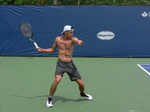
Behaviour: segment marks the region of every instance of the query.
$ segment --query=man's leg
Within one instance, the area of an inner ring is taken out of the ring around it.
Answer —
[[[91,95],[87,94],[84,93],[84,84],[82,80],[83,79],[80,79],[76,80],[76,81],[79,86],[80,94],[80,96],[85,98],[89,100],[92,100],[93,98]]]
[[[79,86],[80,93],[84,93],[84,84],[82,80],[83,79],[80,79],[76,80],[76,81]]]
[[[52,103],[52,98],[56,90],[58,85],[61,80],[62,76],[61,75],[57,75],[56,74],[55,79],[50,88],[50,93],[48,99],[46,103],[47,107],[52,107],[53,106]]]
[[[61,81],[62,76],[60,75],[56,75],[55,78],[54,82],[52,84],[50,89],[50,93],[49,96],[52,97],[53,97],[54,94],[60,81]]]

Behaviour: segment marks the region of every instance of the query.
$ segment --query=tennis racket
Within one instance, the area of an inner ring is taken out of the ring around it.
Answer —
[[[23,36],[27,37],[32,43],[33,41],[33,43],[37,49],[38,47],[38,46],[33,37],[33,33],[32,28],[30,24],[26,22],[22,22],[19,27],[21,32],[22,32]]]

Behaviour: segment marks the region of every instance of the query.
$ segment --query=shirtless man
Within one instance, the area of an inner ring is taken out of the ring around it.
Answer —
[[[93,99],[91,95],[87,94],[84,93],[84,84],[79,73],[72,60],[72,55],[74,47],[75,44],[79,45],[83,45],[84,44],[82,40],[77,40],[79,39],[75,37],[71,37],[73,36],[74,28],[72,26],[66,25],[63,30],[62,34],[65,34],[62,36],[56,37],[55,41],[52,47],[47,49],[37,48],[37,51],[40,52],[50,53],[54,52],[57,47],[58,49],[58,60],[55,75],[55,79],[51,86],[50,91],[50,93],[47,101],[46,104],[47,107],[52,107],[52,98],[62,77],[64,73],[67,73],[69,76],[71,81],[76,81],[79,86],[80,95],[81,97],[85,97],[86,99],[91,100]]]

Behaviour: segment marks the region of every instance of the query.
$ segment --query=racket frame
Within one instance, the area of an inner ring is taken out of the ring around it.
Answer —
[[[38,46],[33,37],[33,33],[31,25],[27,22],[22,22],[21,24],[20,22],[19,28],[23,35],[24,36],[28,38],[31,42],[33,42],[34,45],[37,49],[38,47]],[[28,28],[28,30],[32,33],[30,33],[26,35],[25,34],[29,32],[24,30],[23,31],[22,26],[24,23]]]

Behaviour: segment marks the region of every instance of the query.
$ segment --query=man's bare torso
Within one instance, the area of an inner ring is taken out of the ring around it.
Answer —
[[[59,36],[61,37],[57,37],[55,43],[56,41],[56,43],[58,47],[58,59],[62,61],[67,61],[67,62],[72,60],[72,55],[74,47],[74,43],[73,38],[75,37],[72,37],[68,39],[64,39],[63,36]]]

